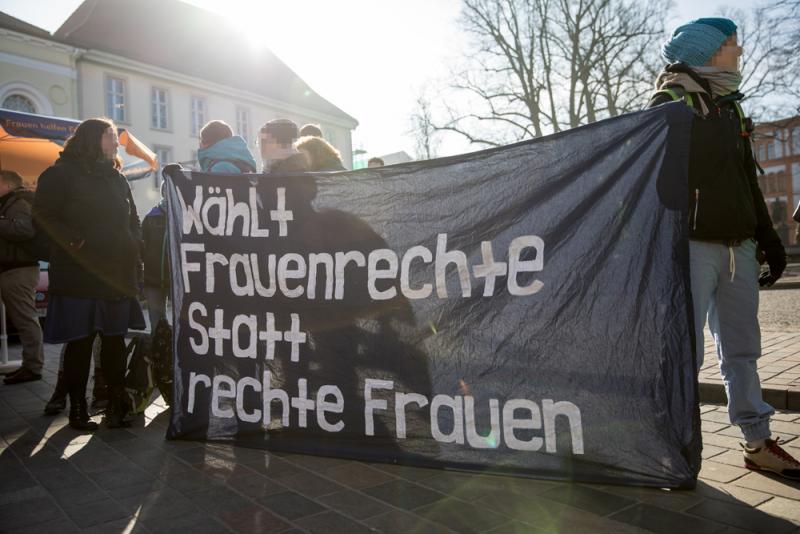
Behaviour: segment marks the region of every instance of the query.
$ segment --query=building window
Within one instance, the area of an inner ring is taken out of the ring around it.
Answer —
[[[760,161],[764,161],[766,157],[766,145],[763,143],[759,143],[757,149],[757,159]]]
[[[792,144],[793,148],[792,153],[795,155],[800,155],[800,127],[794,127],[792,134]]]
[[[191,101],[191,136],[199,136],[199,134],[206,121],[206,102],[205,98],[192,96]]]
[[[36,107],[33,101],[26,96],[19,94],[12,94],[3,99],[2,108],[15,111],[30,113],[36,113],[37,111]]]
[[[773,142],[769,142],[766,146],[766,160],[770,160],[775,159],[776,153],[776,144],[773,140]]]
[[[127,118],[125,80],[118,78],[106,77],[106,115],[115,122],[126,122]]]
[[[249,141],[250,133],[250,116],[249,109],[241,107],[237,107],[236,116],[237,116],[236,127],[237,135],[241,136],[245,141]]]
[[[155,129],[168,129],[168,94],[165,89],[155,88],[151,88],[151,127]]]
[[[154,180],[153,184],[155,188],[159,188],[162,180],[161,169],[166,165],[172,161],[172,151],[171,147],[165,146],[154,146],[154,151],[158,160],[159,170],[154,173]]]

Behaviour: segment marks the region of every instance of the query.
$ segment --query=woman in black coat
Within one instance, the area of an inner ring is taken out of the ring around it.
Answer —
[[[124,409],[125,335],[129,328],[142,330],[145,326],[141,308],[135,298],[141,234],[139,220],[128,183],[115,164],[119,144],[115,125],[108,119],[90,119],[81,123],[66,144],[58,161],[40,176],[33,210],[35,222],[52,240],[49,274],[49,302],[44,334],[45,343],[65,343],[64,370],[70,402],[69,424],[75,429],[93,431],[98,427],[88,416],[85,397],[94,338],[99,335],[102,341],[101,358],[103,373],[108,384],[110,400],[105,420],[109,427],[124,426]]]

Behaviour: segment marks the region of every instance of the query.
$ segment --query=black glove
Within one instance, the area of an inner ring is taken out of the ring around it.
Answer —
[[[787,264],[785,249],[779,242],[771,245],[763,250],[769,270],[762,273],[759,277],[759,285],[762,287],[770,287],[780,278]]]

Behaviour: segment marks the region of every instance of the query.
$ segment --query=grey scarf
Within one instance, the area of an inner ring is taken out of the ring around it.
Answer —
[[[718,97],[727,95],[734,92],[738,91],[742,80],[741,72],[737,71],[725,71],[717,67],[712,67],[704,66],[702,67],[695,67],[694,70],[703,78],[708,81],[712,90],[713,96]]]

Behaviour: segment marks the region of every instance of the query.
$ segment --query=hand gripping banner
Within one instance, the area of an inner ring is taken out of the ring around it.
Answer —
[[[687,175],[691,113],[680,103],[615,118],[536,140],[461,156],[351,172],[287,175],[219,175],[168,167],[169,240],[174,304],[174,402],[168,438],[232,441],[241,445],[285,451],[563,479],[669,487],[692,487],[699,468],[700,441],[696,375],[689,310]]]

